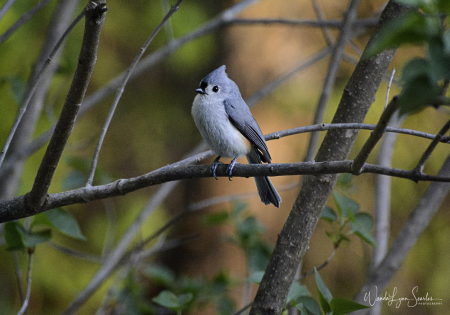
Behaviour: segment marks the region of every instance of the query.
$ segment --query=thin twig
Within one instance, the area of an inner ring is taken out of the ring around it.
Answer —
[[[34,249],[29,248],[28,251],[29,261],[27,275],[27,291],[25,299],[19,312],[18,311],[18,315],[20,315],[24,314],[28,306],[31,294],[32,274],[32,270],[34,253]]]
[[[310,67],[316,64],[320,61],[324,59],[332,50],[329,46],[323,49],[304,60],[303,60],[296,66],[292,70],[276,79],[260,89],[252,95],[246,99],[246,104],[250,107],[254,106],[257,102],[274,91],[277,88],[300,72],[305,70]]]
[[[231,26],[235,23],[239,25],[241,21],[245,24],[258,25],[246,19],[247,23],[233,18],[248,6],[259,0],[244,0],[231,7],[214,18],[185,36],[175,39],[163,47],[141,60],[131,76],[132,79],[140,75],[149,69],[154,65],[184,45],[200,37],[210,33],[222,27]],[[125,73],[123,73],[85,99],[79,112],[79,116],[83,115],[115,91],[122,81]],[[56,126],[52,126],[32,142],[24,152],[19,154],[22,157],[27,156],[35,152],[45,144],[51,136],[55,127]],[[355,21],[355,25],[368,26],[372,26],[375,20],[367,20]],[[332,21],[325,23],[332,27],[339,27],[340,21]],[[305,20],[299,24],[304,23],[309,24]],[[311,21],[312,25],[316,22]]]
[[[170,20],[164,26],[167,43],[173,40],[174,38],[174,36],[172,24]],[[169,11],[169,0],[161,0],[161,2],[163,13],[164,15],[164,13]]]
[[[378,292],[382,292],[386,286],[394,276],[403,263],[412,247],[416,244],[419,237],[425,229],[430,223],[433,217],[444,201],[450,191],[450,184],[446,183],[436,183],[430,184],[404,224],[391,246],[388,252],[383,260],[368,277],[365,283],[360,289],[354,300],[360,303],[364,303],[364,296],[370,292],[374,295],[374,287]],[[450,154],[441,168],[438,176],[450,176]]]
[[[352,170],[355,175],[359,174],[364,165],[375,146],[381,138],[386,130],[388,122],[397,110],[399,105],[398,97],[395,95],[382,114],[378,123],[368,139],[354,160]]]
[[[210,150],[189,157],[146,174],[134,178],[118,180],[112,183],[99,186],[95,186],[90,189],[82,188],[49,195],[48,204],[41,211],[51,209],[55,207],[101,199],[125,194],[138,189],[174,180],[196,177],[210,177],[206,166],[197,168],[192,166],[187,169],[186,165],[193,164],[214,155]],[[294,175],[314,174],[321,166],[316,163],[291,163],[289,164],[275,164],[258,166],[254,165],[237,165],[235,169],[246,168],[247,173],[234,173],[238,176],[256,176],[260,175],[269,176]],[[363,129],[374,130],[377,126],[364,124],[348,123],[341,124],[324,124],[290,129],[273,133],[266,136],[266,140],[278,139],[282,137],[315,130],[348,129]],[[31,213],[24,203],[25,195],[12,199],[0,201],[0,223],[28,216],[37,213]],[[369,172],[423,181],[446,181],[447,179],[405,170],[386,168],[376,168],[366,165],[361,172]],[[430,139],[434,139],[435,135],[397,128],[387,127],[386,131],[403,133]],[[342,168],[333,161],[334,173],[338,169],[344,172],[354,172],[350,169]],[[190,154],[204,148],[203,144],[193,150]],[[449,143],[449,138],[445,137],[440,140],[445,143]],[[266,173],[258,173],[257,169],[263,170],[267,166]],[[222,167],[219,165],[218,174],[222,177]],[[327,171],[322,168],[321,172]],[[279,170],[275,165],[280,166]]]
[[[0,20],[1,20],[9,9],[13,4],[16,1],[14,0],[7,0],[1,8],[0,11]]]
[[[417,165],[414,170],[415,171],[422,174],[424,166],[426,162],[430,157],[432,153],[436,147],[441,141],[442,139],[450,128],[450,119],[442,128],[429,145],[423,154]]]
[[[252,302],[248,304],[244,307],[240,309],[240,310],[233,314],[234,315],[240,315],[242,314],[252,306],[253,302]]]
[[[161,186],[161,187],[149,201],[144,209],[139,214],[122,237],[114,250],[105,259],[106,263],[102,265],[95,275],[91,279],[89,283],[85,288],[69,306],[63,313],[66,315],[75,313],[86,301],[111,274],[119,265],[129,246],[140,229],[141,226],[159,205],[172,191],[177,184],[177,182],[170,182]]]
[[[312,1],[313,8],[316,15],[318,21],[322,22],[325,20],[324,17],[323,12],[317,0],[312,0],[311,3]],[[330,33],[328,29],[325,26],[321,25],[320,27],[323,34],[325,40],[327,44],[327,46],[333,46],[333,38]]]
[[[112,104],[101,132],[95,151],[90,170],[86,185],[87,187],[91,186],[94,178],[95,172],[97,165],[100,152],[105,137],[115,111],[124,91],[125,87],[129,80],[132,72],[150,44],[164,25],[175,12],[178,11],[180,3],[184,0],[178,0],[176,4],[172,6],[168,13],[164,17],[160,23],[152,33],[141,48],[133,61],[127,71],[120,86],[118,87],[115,98]]]
[[[330,263],[334,256],[336,252],[337,248],[335,247],[330,255],[321,265],[316,268],[318,271],[322,269],[328,265]],[[310,270],[310,271],[303,274],[301,276],[299,279],[300,280],[302,280],[309,276],[313,275],[314,274],[314,270]]]
[[[37,210],[45,203],[47,194],[55,172],[56,168],[59,163],[62,153],[72,132],[78,112],[85,95],[97,58],[97,52],[101,30],[105,17],[107,9],[104,0],[99,0],[98,4],[91,0],[86,7],[85,22],[85,30],[77,67],[72,82],[55,129],[41,163],[32,188],[28,195],[28,204],[31,209]]]
[[[333,48],[330,61],[324,83],[315,114],[313,124],[317,124],[323,122],[327,104],[336,80],[339,67],[347,41],[351,35],[353,22],[356,20],[357,10],[359,4],[359,0],[352,0],[347,11],[346,12],[339,37]],[[311,161],[315,156],[319,141],[319,133],[314,131],[311,135],[304,161]]]
[[[80,259],[83,260],[96,263],[102,263],[103,259],[99,256],[86,253],[75,250],[72,249],[58,244],[51,241],[46,243],[48,245],[56,250],[57,250],[69,256],[72,256]]]
[[[389,103],[390,90],[395,74],[396,70],[397,69],[393,68],[390,79],[389,80],[388,86],[387,89],[386,97],[385,110],[386,108],[387,107]]]
[[[25,294],[22,282],[23,282],[23,276],[20,267],[19,259],[18,255],[18,251],[14,251],[13,253],[13,257],[15,266],[15,272],[17,283],[18,290],[20,299],[21,304],[22,303],[25,301],[25,297],[24,294]]]
[[[251,192],[234,194],[221,196],[210,198],[189,204],[186,208],[190,211],[198,211],[216,205],[220,204],[253,197],[257,197],[258,193],[255,191]],[[287,191],[296,188],[298,188],[300,184],[298,180],[297,180],[285,185],[277,187],[278,192],[282,192]]]
[[[30,10],[22,15],[4,34],[0,36],[0,45],[4,42],[18,29],[27,22],[41,9],[51,0],[43,0],[40,2]]]
[[[35,78],[31,88],[30,88],[28,93],[25,97],[24,101],[20,108],[9,134],[3,147],[0,153],[0,167],[1,167],[6,154],[8,150],[9,146],[25,112],[40,81],[43,76],[44,71],[45,71],[65,39],[70,32],[86,13],[84,9],[75,19],[67,29],[56,44],[49,56],[43,65],[41,69]]]
[[[343,28],[345,23],[341,20],[327,20],[287,19],[262,19],[264,18],[256,19],[241,18],[239,19],[231,19],[225,24],[232,25],[248,26],[255,25],[268,25],[266,26],[277,24],[279,25],[292,26],[330,28]],[[368,27],[375,26],[379,18],[369,18],[367,19],[355,20],[352,27]]]

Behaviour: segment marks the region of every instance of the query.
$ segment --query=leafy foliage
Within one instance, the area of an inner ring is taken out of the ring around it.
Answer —
[[[427,53],[425,57],[411,59],[404,67],[401,79],[404,85],[399,101],[400,113],[403,115],[419,111],[427,106],[436,105],[437,98],[443,93],[443,82],[450,80],[450,32],[444,28],[441,18],[441,14],[449,14],[450,6],[448,0],[398,0],[397,2],[417,8],[411,12],[387,25],[376,39],[371,44],[365,52],[365,57],[369,57],[388,49],[404,45],[426,45]],[[444,99],[440,103],[449,104],[448,99]]]
[[[373,219],[371,215],[364,212],[360,212],[359,205],[352,199],[336,191],[332,193],[337,212],[337,213],[330,207],[325,207],[320,218],[331,226],[332,230],[326,232],[327,236],[331,239],[335,247],[338,247],[342,241],[349,241],[349,236],[355,235],[367,243],[373,246],[376,246],[376,242],[371,233],[373,226]]]
[[[75,218],[67,211],[61,208],[47,211],[33,217],[33,222],[30,228],[27,228],[19,221],[5,223],[5,238],[8,250],[21,250],[29,248],[34,248],[35,246],[50,240],[52,236],[51,229],[73,238],[81,240],[86,240],[85,236],[83,235]],[[42,229],[42,226],[51,228]]]
[[[246,205],[240,202],[235,202],[230,213],[223,211],[207,215],[204,222],[208,224],[224,224],[229,223],[233,225],[234,233],[226,237],[226,240],[244,251],[249,270],[252,272],[264,270],[267,264],[273,247],[263,238],[265,230],[263,225],[259,222],[255,216],[251,215],[246,215],[245,211]]]

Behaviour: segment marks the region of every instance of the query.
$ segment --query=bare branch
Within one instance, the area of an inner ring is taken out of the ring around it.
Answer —
[[[223,12],[216,17],[185,36],[173,40],[165,46],[141,60],[129,79],[133,79],[146,71],[174,51],[178,49],[182,46],[200,37],[216,30],[219,28],[233,25],[234,21],[239,21],[233,18],[250,5],[258,0],[243,0]],[[122,73],[106,85],[95,92],[85,99],[79,112],[80,116],[84,114],[105,98],[114,92],[118,87],[122,81],[126,73]],[[27,156],[35,152],[46,143],[51,136],[55,127],[54,125],[33,141],[30,145],[20,156]],[[329,22],[330,26],[337,27],[339,21]],[[362,25],[373,25],[373,21],[361,22]],[[316,55],[319,60],[323,59],[322,55]],[[296,71],[292,71],[290,74],[294,75]],[[317,54],[325,53],[323,50]],[[313,57],[310,61],[314,63]],[[257,25],[251,22],[250,25]],[[361,23],[356,20],[356,24]],[[316,22],[311,21],[312,25]],[[274,88],[279,85],[275,84]]]
[[[333,189],[338,175],[326,175],[304,176],[302,187],[287,220],[278,236],[278,240],[255,298],[251,314],[280,314],[284,305],[298,266],[305,254],[309,245],[310,238],[320,217],[321,212]],[[333,119],[333,123],[362,122],[369,109],[384,74],[396,50],[388,50],[373,57],[360,60],[344,90],[340,103]],[[326,163],[325,161],[340,161],[346,159],[357,136],[357,132],[328,131],[316,156],[316,161]],[[406,13],[409,9],[391,0],[384,9],[369,43],[371,43],[384,25]],[[370,72],[370,79],[367,78]]]
[[[0,153],[0,168],[2,164],[11,142],[19,124],[27,108],[38,85],[42,78],[45,71],[60,47],[66,37],[77,23],[81,20],[85,13],[85,9],[74,21],[68,28],[61,37],[55,46],[44,64],[39,72],[34,79],[34,82],[28,92],[23,103],[15,120],[1,152]]]
[[[376,285],[378,290],[382,291],[397,272],[410,250],[417,241],[418,238],[424,230],[429,224],[434,215],[450,191],[450,184],[446,183],[431,183],[418,203],[406,221],[398,235],[394,241],[389,251],[383,260],[369,277],[356,296],[354,300],[360,303],[364,303],[364,295],[370,292],[373,296]],[[448,156],[441,169],[438,176],[450,176],[450,156]]]
[[[309,20],[287,19],[233,19],[226,22],[226,24],[231,25],[249,26],[254,25],[272,25],[276,24],[290,26],[312,27],[329,28],[344,28],[345,21],[339,20]],[[355,20],[353,27],[361,27],[363,28],[368,27],[375,26],[379,18],[370,18],[368,19]]]
[[[322,269],[328,265],[330,263],[334,256],[336,252],[337,248],[335,247],[330,255],[321,265],[316,268],[318,271]],[[298,279],[300,280],[304,279],[309,276],[313,275],[316,272],[313,270],[310,271],[305,273],[301,275],[302,276]]]
[[[160,203],[172,192],[173,188],[178,182],[170,182],[164,184],[150,200],[144,209],[139,214],[137,218],[133,222],[125,233],[121,238],[119,243],[113,251],[105,259],[106,263],[102,265],[86,287],[69,306],[64,312],[65,315],[74,314],[87,300],[110,275],[113,271],[117,269],[122,259],[127,252],[129,246],[138,232],[142,224],[153,212]]]
[[[178,10],[182,0],[178,0],[176,4],[172,6],[168,13],[164,17],[160,23],[145,42],[143,46],[140,48],[138,53],[128,69],[124,77],[122,82],[118,88],[116,94],[115,98],[111,106],[109,111],[97,144],[91,166],[87,181],[86,186],[91,186],[94,178],[95,172],[97,165],[100,152],[105,137],[115,111],[124,91],[125,87],[129,80],[132,72],[150,44],[159,32],[164,25],[177,10]]]
[[[0,36],[0,45],[4,42],[18,29],[27,22],[41,9],[51,0],[42,0],[34,7],[29,11],[23,14],[16,23],[13,24],[4,34]]]
[[[395,96],[391,101],[383,112],[377,125],[373,132],[371,134],[368,140],[367,140],[355,159],[352,167],[353,173],[355,175],[359,174],[362,168],[375,146],[384,134],[388,123],[391,118],[397,110],[399,105],[398,97]]]
[[[356,18],[359,1],[351,1],[348,9],[345,15],[342,26],[342,30],[336,43],[333,48],[330,61],[322,90],[314,117],[313,124],[318,124],[322,122],[325,114],[326,106],[333,88],[341,61],[346,43],[351,36],[352,26]],[[310,161],[314,158],[319,140],[319,132],[312,132],[306,155],[304,161]]]
[[[1,20],[12,5],[14,4],[15,0],[7,0],[3,5],[0,10],[0,20]]]
[[[28,209],[26,202],[26,195],[7,200],[0,201],[0,223],[30,216],[43,211],[59,207],[117,196],[124,195],[143,188],[183,179],[210,177],[210,165],[192,165],[178,166],[170,165],[160,169],[137,177],[126,179],[120,179],[114,182],[89,188],[80,188],[59,193],[48,194],[46,203],[38,212]],[[271,176],[308,175],[327,175],[353,172],[351,159],[342,161],[306,162],[291,163],[253,164],[236,164],[233,176],[238,177]],[[425,174],[419,174],[413,170],[406,170],[391,168],[365,163],[360,173],[371,173],[392,176],[417,181],[429,181],[450,182],[450,177]],[[226,165],[218,165],[217,172],[217,177],[226,177]]]
[[[322,22],[325,20],[323,14],[322,10],[317,0],[313,0],[311,1],[318,21]],[[321,28],[324,38],[328,46],[332,46],[333,44],[333,38],[329,31],[326,27],[322,25]],[[374,26],[376,23],[376,21],[373,22],[375,23]]]
[[[417,172],[422,173],[423,171],[424,166],[426,162],[429,158],[436,147],[441,141],[442,137],[443,138],[450,128],[450,119],[442,128],[433,140],[429,145],[423,154],[417,165],[414,170]]]
[[[28,195],[28,206],[32,209],[36,210],[42,207],[46,200],[47,194],[49,188],[64,148],[71,133],[80,107],[84,97],[97,57],[97,51],[101,30],[105,16],[106,8],[106,3],[99,0],[98,4],[92,1],[86,6],[85,23],[85,31],[77,68],[73,80],[60,116],[54,132],[40,166],[32,189]]]
[[[325,58],[332,50],[330,47],[327,47],[314,54],[301,62],[296,66],[289,72],[285,74],[274,80],[262,88],[246,99],[246,104],[250,107],[254,106],[257,102],[272,92],[282,84],[290,79],[298,73],[305,70],[311,66],[314,65]]]
[[[20,315],[24,314],[28,306],[30,298],[31,293],[32,275],[33,260],[34,254],[34,249],[29,249],[28,252],[29,261],[28,265],[27,278],[27,289],[26,296],[21,308],[18,313],[18,315]]]

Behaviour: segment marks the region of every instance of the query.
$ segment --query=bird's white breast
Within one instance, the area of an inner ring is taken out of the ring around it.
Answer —
[[[208,146],[212,149],[214,153],[223,157],[233,158],[247,154],[250,150],[250,143],[230,122],[222,100],[212,100],[209,95],[196,94],[192,108],[192,114],[196,125]]]

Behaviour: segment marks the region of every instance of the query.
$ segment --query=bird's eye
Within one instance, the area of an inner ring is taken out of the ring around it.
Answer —
[[[219,91],[219,87],[218,86],[214,86],[212,89],[213,92],[217,93]]]

